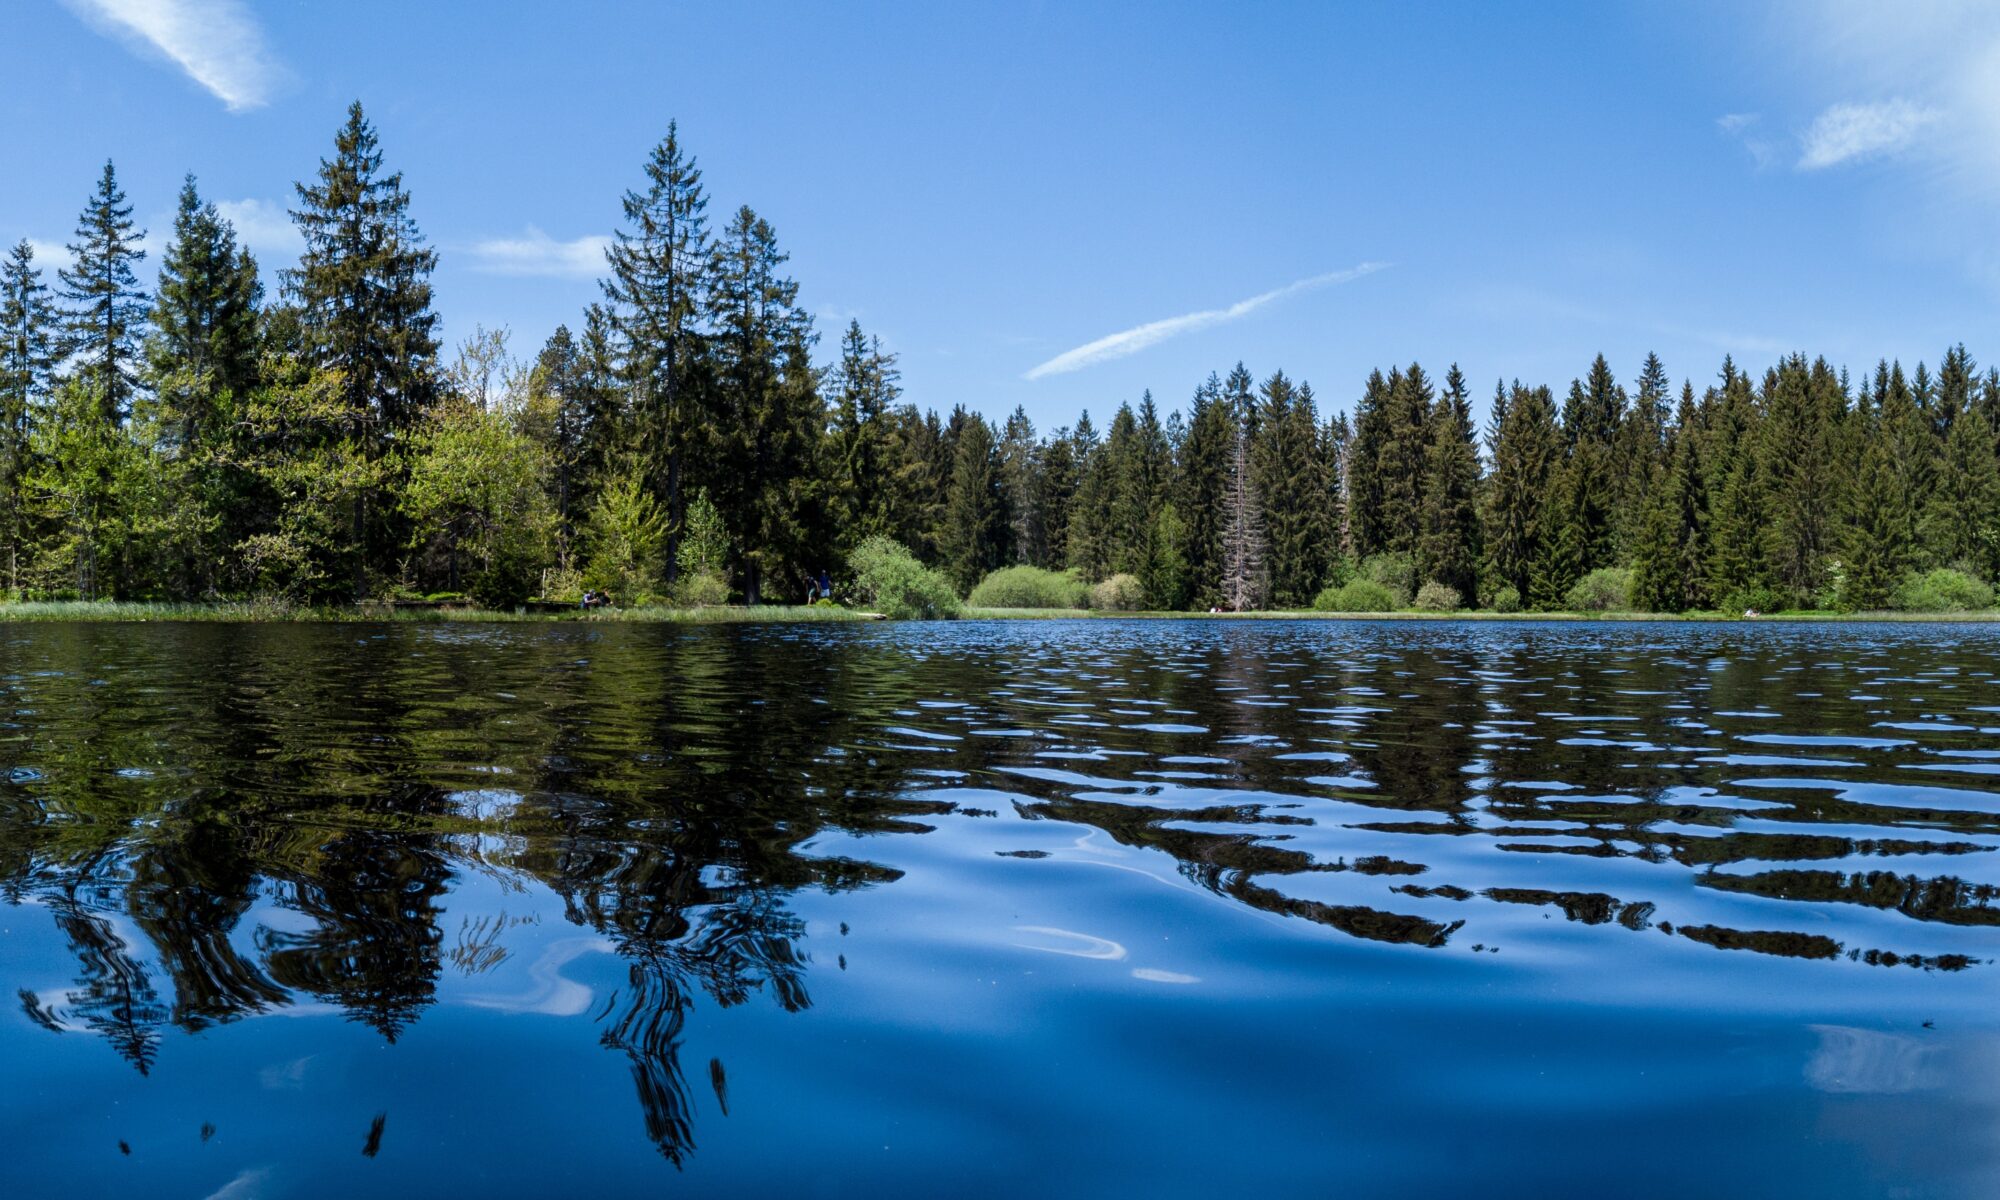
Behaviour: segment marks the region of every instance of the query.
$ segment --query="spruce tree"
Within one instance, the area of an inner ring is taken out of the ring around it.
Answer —
[[[857,320],[852,320],[842,340],[841,355],[831,377],[833,411],[830,447],[837,544],[849,549],[872,535],[892,533],[894,526],[895,490],[894,471],[895,443],[894,408],[900,393],[896,356],[884,351],[878,338],[865,335]]]
[[[1032,562],[1046,568],[1059,568],[1067,564],[1069,527],[1071,522],[1074,498],[1080,483],[1080,472],[1074,439],[1069,429],[1065,427],[1055,431],[1039,448],[1035,493],[1038,555]]]
[[[1002,488],[1009,517],[1009,544],[1004,558],[1011,563],[1039,563],[1044,556],[1042,515],[1040,505],[1040,450],[1033,425],[1022,406],[1018,405],[1003,426],[1000,448]]]
[[[139,284],[134,267],[146,256],[140,245],[147,234],[134,225],[131,208],[118,184],[113,164],[107,160],[97,187],[79,218],[75,241],[68,245],[73,262],[59,271],[63,298],[68,304],[64,353],[74,361],[76,377],[95,398],[106,421],[115,426],[127,418],[137,383],[140,345],[146,315],[146,294]]]
[[[1381,446],[1378,464],[1381,493],[1382,550],[1415,555],[1423,525],[1423,487],[1429,455],[1428,442],[1434,398],[1431,382],[1419,364],[1413,362],[1406,371],[1390,373],[1386,414],[1387,439]]]
[[[942,549],[945,568],[961,593],[967,592],[987,573],[999,565],[1008,534],[996,443],[991,429],[982,417],[975,414],[965,421],[958,438],[945,517]]]
[[[1641,611],[1676,613],[1703,606],[1707,601],[1705,569],[1708,558],[1706,544],[1707,502],[1700,459],[1701,431],[1691,385],[1684,387],[1678,415],[1669,436],[1666,462],[1650,490],[1633,559],[1633,602]]]
[[[258,326],[262,289],[254,259],[237,245],[234,227],[200,197],[191,175],[181,190],[172,239],[164,254],[146,351],[153,387],[169,425],[163,432],[182,448],[201,445],[225,402],[246,399],[258,383]]]
[[[623,221],[607,254],[611,275],[600,284],[612,310],[623,353],[622,375],[633,420],[634,441],[649,471],[648,483],[666,515],[668,532],[665,559],[669,581],[677,572],[677,549],[691,484],[725,486],[729,481],[713,470],[690,470],[691,466],[720,464],[715,441],[722,436],[714,402],[704,388],[708,354],[701,317],[713,304],[707,294],[711,265],[701,173],[694,159],[681,151],[676,122],[670,122],[667,133],[644,163],[644,188],[626,191],[622,199]]]
[[[334,156],[322,160],[314,182],[296,184],[299,207],[290,213],[306,245],[298,268],[285,276],[288,291],[299,307],[315,365],[341,372],[343,393],[349,408],[390,436],[410,429],[427,413],[439,394],[436,328],[429,277],[437,262],[412,219],[401,172],[383,173],[383,157],[374,128],[356,100],[335,137]]]
[[[1221,539],[1231,455],[1234,443],[1234,421],[1222,397],[1221,380],[1213,372],[1195,392],[1190,405],[1186,440],[1181,447],[1176,494],[1178,511],[1186,525],[1185,550],[1193,604],[1201,608],[1212,607],[1220,601]]]
[[[1480,475],[1475,426],[1470,413],[1469,394],[1463,377],[1455,363],[1446,374],[1444,390],[1432,412],[1422,503],[1422,530],[1415,553],[1419,581],[1436,581],[1454,589],[1466,604],[1475,604],[1477,599],[1480,532],[1476,499]]]
[[[4,542],[8,590],[18,595],[27,514],[27,485],[33,414],[49,391],[56,362],[60,317],[33,261],[33,248],[23,239],[0,265],[0,542]]]
[[[1546,387],[1528,388],[1514,383],[1495,441],[1485,540],[1493,571],[1502,586],[1512,587],[1523,604],[1561,599],[1538,593],[1536,586],[1557,514],[1552,507],[1551,486],[1561,467],[1561,438],[1552,397]]]
[[[825,512],[814,465],[825,418],[809,353],[813,338],[810,316],[796,306],[797,284],[779,271],[789,257],[778,250],[774,230],[747,206],[743,206],[715,246],[708,293],[716,405],[722,417],[713,442],[720,477],[711,490],[726,526],[739,537],[745,603],[760,604],[766,580],[791,572],[813,573],[812,558],[824,544],[811,535],[814,516]]]
[[[1844,405],[1844,398],[1826,394],[1834,381],[1823,361],[1809,368],[1802,354],[1784,359],[1766,378],[1758,440],[1758,496],[1768,497],[1762,528],[1765,558],[1772,581],[1794,606],[1812,606],[1823,587],[1838,525],[1832,410]]]
[[[1347,489],[1349,534],[1352,555],[1364,559],[1388,547],[1388,530],[1384,512],[1383,457],[1391,438],[1390,423],[1390,381],[1377,369],[1370,374],[1356,408],[1347,464]]]

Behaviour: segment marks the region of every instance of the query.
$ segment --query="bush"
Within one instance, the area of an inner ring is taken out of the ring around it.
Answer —
[[[1502,586],[1494,592],[1489,606],[1493,612],[1505,614],[1519,613],[1522,606],[1518,590],[1511,586]]]
[[[1454,611],[1461,607],[1461,597],[1457,590],[1436,580],[1432,580],[1425,583],[1418,591],[1415,597],[1413,606],[1419,610],[1437,612],[1447,612]]]
[[[693,607],[726,605],[729,597],[729,586],[722,576],[710,570],[697,570],[679,579],[674,588],[674,601],[681,606]]]
[[[1372,613],[1397,611],[1401,606],[1400,598],[1387,587],[1369,578],[1358,577],[1342,585],[1325,589],[1315,598],[1314,608],[1319,611],[1354,613]]]
[[[919,562],[908,549],[891,539],[878,535],[868,539],[849,556],[848,565],[853,575],[855,596],[861,605],[895,619],[948,619],[958,616],[961,602],[944,576]]]
[[[1624,611],[1629,609],[1632,572],[1623,568],[1600,568],[1590,572],[1570,588],[1565,597],[1565,608],[1575,612],[1593,612]]]
[[[1052,571],[1029,565],[1019,565],[993,570],[971,590],[967,603],[975,607],[1006,608],[1083,608],[1087,606],[1089,587],[1071,573]]]
[[[1909,575],[1895,591],[1894,606],[1899,609],[1915,612],[1950,612],[1983,611],[1991,608],[1994,600],[1994,590],[1983,581],[1961,570],[1950,568],[1939,568]]]
[[[1108,611],[1138,611],[1146,608],[1146,592],[1140,581],[1134,575],[1121,573],[1107,578],[1090,589],[1090,600],[1092,608]]]
[[[1728,614],[1738,614],[1748,612],[1766,613],[1792,607],[1785,595],[1769,587],[1755,586],[1735,590],[1721,600],[1718,611]]]
[[[1360,565],[1357,578],[1370,581],[1389,591],[1395,598],[1395,607],[1399,609],[1408,605],[1417,588],[1417,573],[1412,557],[1405,552],[1386,552],[1367,557]],[[1350,610],[1355,611],[1383,611],[1379,610]]]

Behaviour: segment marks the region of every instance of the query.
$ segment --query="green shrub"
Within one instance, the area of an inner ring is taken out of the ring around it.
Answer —
[[[1786,597],[1774,589],[1762,585],[1736,589],[1722,599],[1718,611],[1728,614],[1738,614],[1748,612],[1767,613],[1791,607]]]
[[[868,538],[848,558],[855,593],[860,605],[896,619],[949,619],[958,616],[961,601],[943,575],[919,562],[905,546],[880,535]]]
[[[1342,585],[1325,589],[1314,600],[1314,608],[1319,611],[1354,613],[1374,613],[1395,611],[1402,607],[1399,597],[1386,586],[1369,578],[1357,577]]]
[[[1403,552],[1385,552],[1367,557],[1360,565],[1356,578],[1368,580],[1389,591],[1394,596],[1396,609],[1409,605],[1417,587],[1417,573],[1412,556]],[[1377,610],[1350,610],[1355,611],[1381,611]]]
[[[1090,604],[1092,608],[1107,611],[1140,611],[1146,607],[1146,592],[1139,579],[1131,574],[1120,573],[1103,580],[1090,589]]]
[[[1502,586],[1494,592],[1489,607],[1493,612],[1505,614],[1519,613],[1522,606],[1519,591],[1511,586]]]
[[[1088,586],[1071,573],[1052,571],[1029,565],[1017,565],[992,571],[974,587],[967,600],[972,607],[1009,608],[1084,608],[1088,601]]]
[[[700,569],[682,577],[674,587],[674,599],[678,605],[687,607],[722,606],[728,602],[730,587],[721,575],[711,570]]]
[[[1414,599],[1413,607],[1419,610],[1437,612],[1447,612],[1454,611],[1461,607],[1462,599],[1457,590],[1436,580],[1425,582],[1418,591]]]
[[[1913,612],[1958,612],[1987,610],[1993,606],[1994,594],[1992,586],[1961,570],[1950,568],[1940,568],[1909,575],[1897,589],[1894,596],[1894,608]]]
[[[1593,612],[1624,611],[1629,610],[1632,572],[1623,568],[1599,568],[1590,572],[1569,589],[1565,597],[1565,608],[1575,612]]]

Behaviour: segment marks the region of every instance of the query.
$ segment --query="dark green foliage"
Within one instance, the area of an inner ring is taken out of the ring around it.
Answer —
[[[1486,543],[1493,574],[1520,597],[1536,603],[1552,599],[1536,586],[1555,523],[1549,494],[1561,464],[1561,444],[1552,397],[1546,387],[1529,389],[1514,384],[1496,432],[1486,518]]]
[[[299,207],[291,214],[306,245],[299,266],[285,277],[289,293],[296,301],[315,365],[340,372],[348,408],[365,413],[387,433],[409,429],[426,413],[438,395],[435,325],[429,276],[437,261],[412,220],[400,172],[385,173],[376,134],[358,101],[350,106],[347,122],[336,135],[334,155],[321,161],[315,183],[296,185]]]
[[[644,163],[645,187],[624,192],[621,203],[624,220],[607,255],[611,273],[601,284],[617,336],[620,380],[626,391],[634,445],[648,469],[648,484],[667,512],[669,581],[677,571],[677,548],[692,488],[722,481],[718,470],[689,471],[690,462],[714,466],[718,433],[714,398],[707,387],[708,349],[701,318],[710,305],[706,287],[711,270],[701,173],[694,159],[681,153],[676,122]]]
[[[957,443],[943,527],[942,556],[947,575],[960,590],[967,590],[1000,563],[1007,544],[1008,525],[1000,476],[1000,461],[992,431],[984,418],[972,413],[965,420]]]
[[[1431,414],[1422,502],[1422,528],[1415,554],[1418,575],[1421,581],[1440,583],[1462,598],[1476,595],[1480,554],[1480,530],[1476,501],[1480,473],[1475,431],[1465,381],[1455,364],[1447,372],[1444,390]]]
[[[127,416],[137,383],[140,341],[146,315],[146,294],[139,284],[134,267],[146,256],[140,246],[146,235],[133,224],[132,209],[118,185],[114,165],[107,160],[97,187],[79,218],[74,241],[67,246],[74,260],[59,272],[67,320],[63,350],[75,359],[77,379],[96,398],[105,419],[115,425]]]

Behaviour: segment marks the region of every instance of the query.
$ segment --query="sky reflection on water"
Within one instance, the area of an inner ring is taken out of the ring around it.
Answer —
[[[2000,632],[1986,627],[1191,622],[864,627],[424,626],[13,626],[0,642],[0,981],[19,1002],[1,1022],[0,1194],[14,1196],[653,1192],[1067,1194],[1625,1194],[1990,1195],[1999,1180],[1996,979]]]

